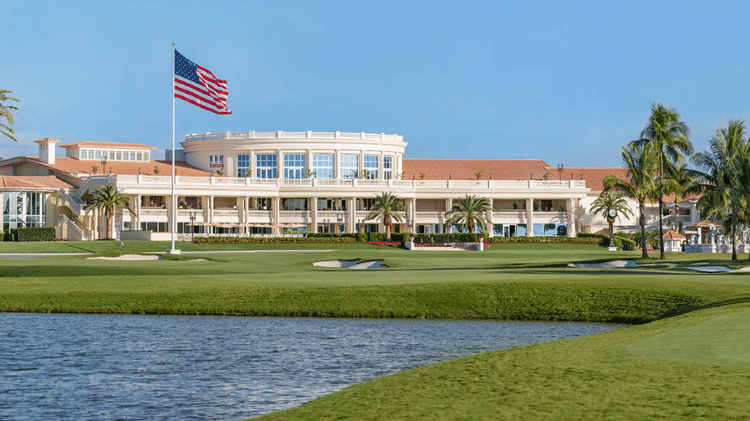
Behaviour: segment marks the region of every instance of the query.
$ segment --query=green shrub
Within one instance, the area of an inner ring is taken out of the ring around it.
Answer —
[[[5,240],[22,242],[43,241],[54,241],[56,238],[56,229],[53,227],[28,227],[24,228],[19,228],[11,229],[10,234],[9,232],[10,239],[7,238],[9,234],[6,234]]]
[[[489,242],[492,244],[525,243],[548,243],[571,244],[601,244],[602,240],[600,236],[592,236],[569,237],[559,237],[555,236],[541,237],[496,237],[490,238]]]
[[[356,236],[356,241],[360,243],[366,243],[367,241],[367,234],[363,233],[357,233]]]

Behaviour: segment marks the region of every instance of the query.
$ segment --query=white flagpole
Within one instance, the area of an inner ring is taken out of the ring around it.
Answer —
[[[172,161],[171,184],[171,222],[170,226],[171,238],[171,247],[170,252],[173,254],[177,254],[175,247],[176,210],[175,183],[175,104],[175,43],[173,43],[172,68],[172,76],[171,74],[173,88],[172,97],[172,109],[173,113],[172,126]]]

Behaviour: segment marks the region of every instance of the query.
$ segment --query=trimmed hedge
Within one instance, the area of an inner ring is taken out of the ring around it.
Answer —
[[[5,241],[27,242],[42,241],[52,241],[56,240],[56,229],[53,227],[27,227],[25,228],[17,228],[11,229],[9,233],[7,233],[3,236]]]

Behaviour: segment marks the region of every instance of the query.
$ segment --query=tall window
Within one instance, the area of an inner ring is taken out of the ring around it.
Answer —
[[[384,179],[391,179],[393,178],[392,169],[393,168],[392,161],[393,157],[389,156],[384,156],[383,159]]]
[[[306,171],[305,162],[306,158],[305,154],[284,154],[284,179],[302,179],[306,178]]]
[[[267,179],[278,178],[277,171],[277,156],[274,154],[260,154],[256,156],[256,174],[257,178]]]
[[[334,155],[330,154],[313,154],[313,170],[315,178],[332,179],[333,177],[333,163]]]
[[[358,161],[359,155],[353,154],[341,154],[340,157],[340,179],[346,179],[357,178],[358,168]]]
[[[42,227],[45,225],[46,207],[45,193],[29,192],[25,193],[21,192],[5,192],[0,194],[2,201],[3,218],[2,222],[3,231],[8,232],[10,229],[22,227]]]
[[[240,177],[244,177],[248,176],[249,170],[250,158],[248,154],[237,155],[237,167],[238,165],[237,176]]]
[[[213,168],[223,168],[224,166],[224,156],[222,155],[214,155],[210,156],[210,167]]]
[[[370,179],[378,179],[378,156],[374,155],[364,155],[364,164],[365,178]]]

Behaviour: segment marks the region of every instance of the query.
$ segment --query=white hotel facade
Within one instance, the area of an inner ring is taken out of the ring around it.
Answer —
[[[284,235],[315,232],[384,232],[382,223],[364,220],[376,195],[390,191],[403,201],[402,222],[395,227],[397,232],[447,232],[446,217],[454,202],[470,194],[488,199],[492,209],[485,214],[492,236],[576,236],[578,232],[595,232],[608,226],[604,219],[587,211],[601,190],[601,181],[607,173],[626,177],[622,168],[554,168],[540,160],[462,160],[404,159],[407,144],[401,135],[378,133],[311,132],[274,132],[211,133],[186,136],[175,156],[176,225],[179,239],[197,235]],[[18,157],[0,161],[0,174],[6,182],[3,188],[4,231],[21,225],[54,226],[60,239],[97,239],[107,235],[103,216],[85,209],[85,200],[92,191],[111,184],[132,198],[134,214],[120,209],[114,223],[122,239],[169,240],[171,222],[171,151],[167,151],[167,161],[151,160],[153,146],[127,143],[81,142],[58,145],[59,139],[38,139],[39,157]],[[32,190],[45,205],[44,218],[30,224],[26,215],[26,191]],[[694,203],[684,202],[674,217],[686,225],[700,221]],[[636,229],[636,216],[617,221],[622,229]],[[58,183],[29,187],[33,181],[56,179]],[[648,223],[656,222],[656,211],[649,207]],[[57,146],[65,150],[65,157],[56,157]]]

